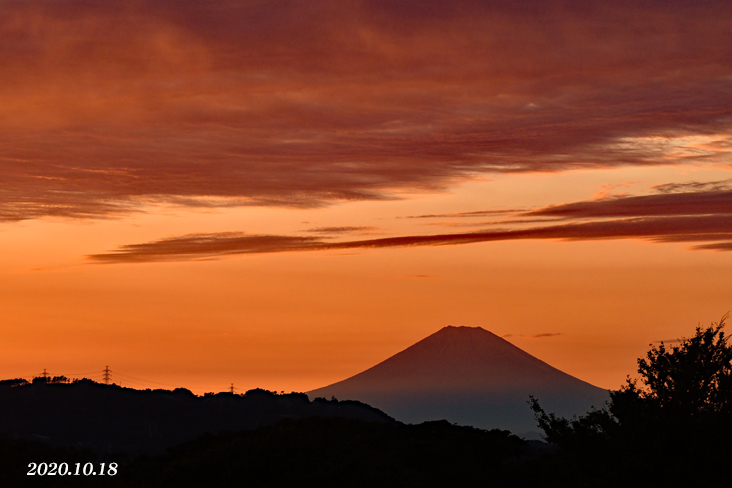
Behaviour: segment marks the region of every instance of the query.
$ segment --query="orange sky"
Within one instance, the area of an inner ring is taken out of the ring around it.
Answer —
[[[447,325],[481,326],[561,369],[604,388],[618,387],[651,342],[687,335],[730,310],[732,227],[732,34],[726,2],[607,2],[600,6],[583,2],[380,1],[48,2],[3,1],[0,16],[0,376],[86,373],[97,380],[108,363],[123,385],[139,387],[186,386],[197,392],[241,389],[310,390],[355,374]]]

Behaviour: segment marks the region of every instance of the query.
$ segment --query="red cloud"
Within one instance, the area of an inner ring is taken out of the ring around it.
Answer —
[[[686,158],[640,142],[645,137],[720,134],[722,140],[732,132],[732,41],[727,2],[638,2],[493,1],[243,1],[187,2],[157,0],[92,2],[39,0],[34,2],[6,1],[0,5],[0,157],[0,220],[15,220],[43,216],[96,217],[134,210],[139,202],[161,200],[193,205],[209,205],[208,196],[226,200],[223,204],[314,206],[341,200],[389,198],[393,188],[440,188],[475,172],[557,171],[574,168],[680,163]],[[711,145],[704,158],[716,162],[724,148]]]
[[[402,247],[453,245],[495,241],[538,239],[590,240],[625,239],[644,239],[656,242],[707,242],[696,245],[693,249],[732,251],[732,191],[726,189],[727,182],[704,183],[670,184],[657,188],[661,193],[639,196],[628,196],[555,205],[522,214],[527,215],[562,217],[540,226],[529,228],[521,227],[463,233],[405,236],[335,242],[329,240],[331,234],[351,232],[365,228],[356,226],[316,228],[312,232],[330,234],[323,237],[301,236],[251,235],[235,233],[192,234],[139,244],[125,245],[115,251],[88,256],[98,262],[129,262],[190,259],[235,254]],[[479,211],[451,214],[459,217],[483,216],[492,211]],[[504,224],[526,223],[526,220],[505,220]]]

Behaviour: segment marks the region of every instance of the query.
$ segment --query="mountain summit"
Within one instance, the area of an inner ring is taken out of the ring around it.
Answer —
[[[325,387],[308,392],[309,396],[358,400],[382,409],[399,420],[413,423],[444,418],[452,422],[483,428],[497,428],[508,429],[518,434],[538,430],[531,411],[527,404],[530,394],[539,399],[546,410],[566,416],[585,413],[593,406],[600,407],[608,398],[608,392],[565,373],[538,359],[492,333],[479,327],[458,327],[448,326],[369,369],[352,377]]]

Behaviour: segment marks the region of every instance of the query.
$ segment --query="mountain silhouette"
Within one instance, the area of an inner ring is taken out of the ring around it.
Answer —
[[[369,369],[347,379],[306,393],[311,397],[318,397],[359,400],[382,410],[401,421],[412,423],[441,419],[460,424],[489,429],[495,428],[508,429],[517,434],[530,436],[538,429],[532,413],[527,404],[530,394],[539,399],[545,409],[563,416],[586,413],[592,406],[601,407],[609,397],[608,392],[565,373],[538,359],[492,333],[479,327],[458,327],[448,326]]]

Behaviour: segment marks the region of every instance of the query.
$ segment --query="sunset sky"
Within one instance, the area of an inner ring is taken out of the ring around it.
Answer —
[[[0,0],[0,377],[31,377],[42,372],[99,378],[108,364],[115,382],[138,388],[187,387],[197,393],[229,388],[308,391],[354,375],[448,325],[482,326],[561,370],[604,388],[618,388],[651,344],[691,335],[732,309],[732,139],[732,12],[727,1],[634,1],[324,0],[320,1]]]

